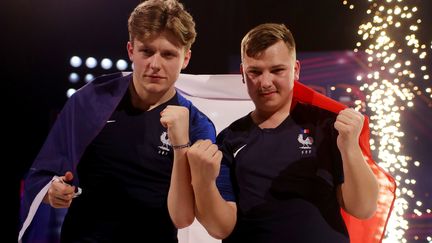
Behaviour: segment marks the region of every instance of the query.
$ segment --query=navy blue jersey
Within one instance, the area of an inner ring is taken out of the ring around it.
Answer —
[[[64,175],[66,171],[70,171],[75,175],[71,184],[83,188],[82,195],[74,200],[63,225],[62,242],[177,242],[176,232],[169,217],[166,207],[166,198],[171,168],[172,152],[166,142],[167,137],[160,125],[158,109],[164,108],[168,103],[181,105],[189,109],[189,137],[192,143],[199,139],[209,139],[215,142],[215,128],[212,122],[189,101],[179,94],[165,104],[148,112],[141,112],[132,108],[128,96],[128,88],[132,79],[132,74],[118,73],[99,77],[81,88],[69,99],[59,114],[25,180],[22,207],[23,222],[19,235],[20,239],[32,241],[32,235],[38,232],[38,222],[32,222],[35,213],[29,207],[38,208],[42,200],[40,196],[45,194],[54,176]],[[63,222],[62,214],[57,221]]]
[[[227,200],[236,201],[238,210],[237,222],[233,233],[223,242],[348,242],[348,235],[340,213],[340,207],[337,201],[336,192],[337,186],[343,182],[343,171],[341,157],[336,143],[337,133],[333,126],[337,114],[335,114],[319,108],[298,103],[289,116],[278,127],[271,129],[262,129],[255,125],[249,115],[236,121],[218,135],[217,142],[224,155],[222,163],[220,175],[217,180],[218,187],[223,197]]]
[[[167,132],[160,122],[160,112],[169,105],[180,105],[177,95],[165,103],[160,105],[149,111],[143,111],[133,107],[130,98],[129,91],[125,96],[106,123],[104,127],[86,149],[77,168],[77,174],[84,194],[74,199],[64,221],[61,234],[61,242],[80,242],[88,240],[99,242],[177,242],[177,231],[170,218],[167,207],[167,198],[173,162],[173,150],[169,142]],[[201,127],[196,130],[213,129],[211,122],[201,123]],[[191,138],[198,135],[194,134]]]

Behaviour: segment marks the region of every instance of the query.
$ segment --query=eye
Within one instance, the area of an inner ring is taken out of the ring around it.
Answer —
[[[285,69],[283,68],[277,68],[275,69],[274,70],[273,68],[272,73],[277,74],[279,74],[285,71]]]
[[[261,71],[257,70],[248,70],[247,72],[248,76],[253,77],[251,78],[259,76],[261,73]]]
[[[177,53],[176,53],[170,51],[166,51],[168,52],[163,52],[162,55],[163,57],[169,59],[177,57]]]
[[[152,49],[148,48],[144,48],[139,50],[144,56],[148,57],[153,55],[154,53],[154,51]]]

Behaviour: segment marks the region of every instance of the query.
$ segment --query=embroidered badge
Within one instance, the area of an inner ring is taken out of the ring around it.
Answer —
[[[298,141],[302,146],[299,147],[301,151],[302,154],[311,154],[312,150],[312,147],[311,147],[314,141],[312,137],[308,135],[310,133],[309,129],[302,129],[300,134],[298,136]]]
[[[167,155],[170,150],[169,148],[171,145],[168,136],[167,132],[163,131],[160,137],[160,142],[161,140],[162,145],[158,146],[159,150],[158,153],[162,155]]]

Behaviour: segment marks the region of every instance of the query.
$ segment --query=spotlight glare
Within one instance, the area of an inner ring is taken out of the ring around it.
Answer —
[[[86,74],[84,80],[85,78],[85,82],[87,83],[93,80],[94,79],[94,75],[92,74]]]
[[[116,65],[117,69],[121,71],[125,70],[128,66],[127,62],[125,60],[121,59],[119,59],[116,63]]]
[[[107,58],[103,58],[105,59],[102,59],[101,63],[101,67],[104,69],[106,69],[106,70],[111,68],[113,66],[113,62],[109,59]]]
[[[74,56],[70,58],[70,64],[71,66],[76,68],[80,66],[81,66],[82,62],[82,59],[81,58],[77,56]]]
[[[93,57],[89,57],[87,58],[85,63],[87,67],[91,69],[96,67],[97,65],[97,60]]]
[[[80,78],[78,74],[74,72],[72,73],[70,73],[69,76],[69,81],[72,83],[76,83],[78,82]]]
[[[67,98],[70,98],[76,91],[76,89],[71,88],[67,90],[66,94]]]

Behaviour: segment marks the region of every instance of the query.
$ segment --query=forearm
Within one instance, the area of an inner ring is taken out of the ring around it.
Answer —
[[[226,238],[232,231],[236,222],[236,207],[234,202],[228,202],[223,199],[220,194],[215,184],[213,183],[208,186],[199,185],[201,186],[194,186],[194,190],[196,202],[196,215],[201,224],[205,227],[209,234],[215,238],[220,239]]]
[[[365,160],[361,150],[359,146],[354,146],[353,148],[341,152],[343,162],[344,182],[341,187],[343,202],[343,206],[348,213],[362,219],[371,217],[376,210],[378,194],[378,182],[372,171]]]
[[[170,186],[168,194],[168,209],[172,220],[174,224],[177,228],[183,228],[189,226],[193,221],[195,217],[194,208],[194,199],[193,190],[191,184],[191,179],[189,167],[187,160],[186,153],[187,149],[181,149],[177,150],[174,150],[174,159]]]

